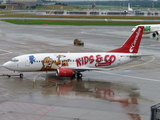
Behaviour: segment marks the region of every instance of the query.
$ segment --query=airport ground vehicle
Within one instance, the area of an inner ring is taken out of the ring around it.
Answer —
[[[84,46],[84,42],[83,41],[79,39],[75,39],[73,43],[75,44],[73,45],[79,45]]]

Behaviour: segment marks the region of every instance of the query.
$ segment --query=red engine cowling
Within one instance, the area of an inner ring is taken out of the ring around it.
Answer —
[[[75,74],[73,70],[72,69],[64,68],[58,68],[57,70],[57,74],[56,75],[60,77],[71,77]]]

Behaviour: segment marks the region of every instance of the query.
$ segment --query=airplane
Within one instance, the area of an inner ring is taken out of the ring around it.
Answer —
[[[133,12],[133,10],[130,6],[130,3],[128,3],[128,12]]]
[[[128,3],[128,9],[123,11],[126,13],[133,13],[134,12],[132,8],[130,7],[130,3]]]
[[[141,58],[143,55],[138,53],[139,48],[142,37],[144,27],[142,26],[138,26],[137,28],[126,41],[121,47],[107,52],[86,53],[45,53],[27,54],[18,56],[13,58],[9,61],[3,64],[4,67],[15,72],[20,72],[20,77],[24,77],[23,76],[22,72],[28,72],[47,71],[56,71],[56,76],[61,77],[73,77],[82,78],[82,76],[81,72],[95,70],[106,70],[110,68],[125,64]]]
[[[132,27],[132,32],[134,32],[138,26],[144,26],[144,30],[143,34],[148,34],[152,33],[154,37],[154,35],[159,35],[160,33],[160,24],[146,24],[144,25],[138,25],[133,28]]]

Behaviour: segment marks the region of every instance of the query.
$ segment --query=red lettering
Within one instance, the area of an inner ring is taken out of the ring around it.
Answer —
[[[104,57],[104,61],[109,61],[110,58],[109,55],[107,55]]]
[[[114,55],[108,56],[110,55],[106,55],[104,58],[105,61],[108,62],[112,63],[116,60],[116,56]]]
[[[88,56],[84,56],[84,57],[76,59],[76,61],[77,67],[87,64],[90,58]],[[92,58],[91,57],[91,59],[92,59]]]
[[[84,61],[82,56],[81,61],[82,65],[84,65]]]
[[[113,55],[109,56],[111,55],[106,55],[104,56],[104,60],[103,62],[103,57],[100,55],[96,55],[96,64],[95,65],[96,67],[101,66],[108,66],[112,64],[114,61],[115,63],[116,57],[117,56]],[[92,54],[91,56],[87,57],[89,56],[85,56],[81,58],[77,58],[76,61],[76,63],[77,67],[88,64],[88,63],[91,64],[94,62],[94,57]]]
[[[110,58],[111,63],[115,62],[116,58],[116,56],[115,55],[111,55]]]
[[[76,59],[77,68],[78,67],[82,65],[80,61],[80,58]]]
[[[83,59],[84,60],[84,64],[87,64],[89,59],[86,55]]]
[[[98,63],[102,61],[102,59],[101,55],[96,55],[96,62]]]
[[[104,57],[104,61],[99,62],[99,61],[95,64],[96,67],[103,66],[108,66],[112,64],[114,61],[115,63],[116,57],[115,55],[110,55],[112,56],[108,55],[105,55]],[[96,58],[100,57],[99,58],[102,58],[97,55],[98,57]],[[101,59],[98,59],[99,60]]]
[[[89,58],[90,63],[91,65],[94,61],[94,58],[92,54]]]

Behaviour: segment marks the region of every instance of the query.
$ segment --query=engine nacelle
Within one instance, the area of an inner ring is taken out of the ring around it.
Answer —
[[[58,68],[56,74],[56,76],[63,77],[71,77],[75,74],[73,70],[68,68]]]

